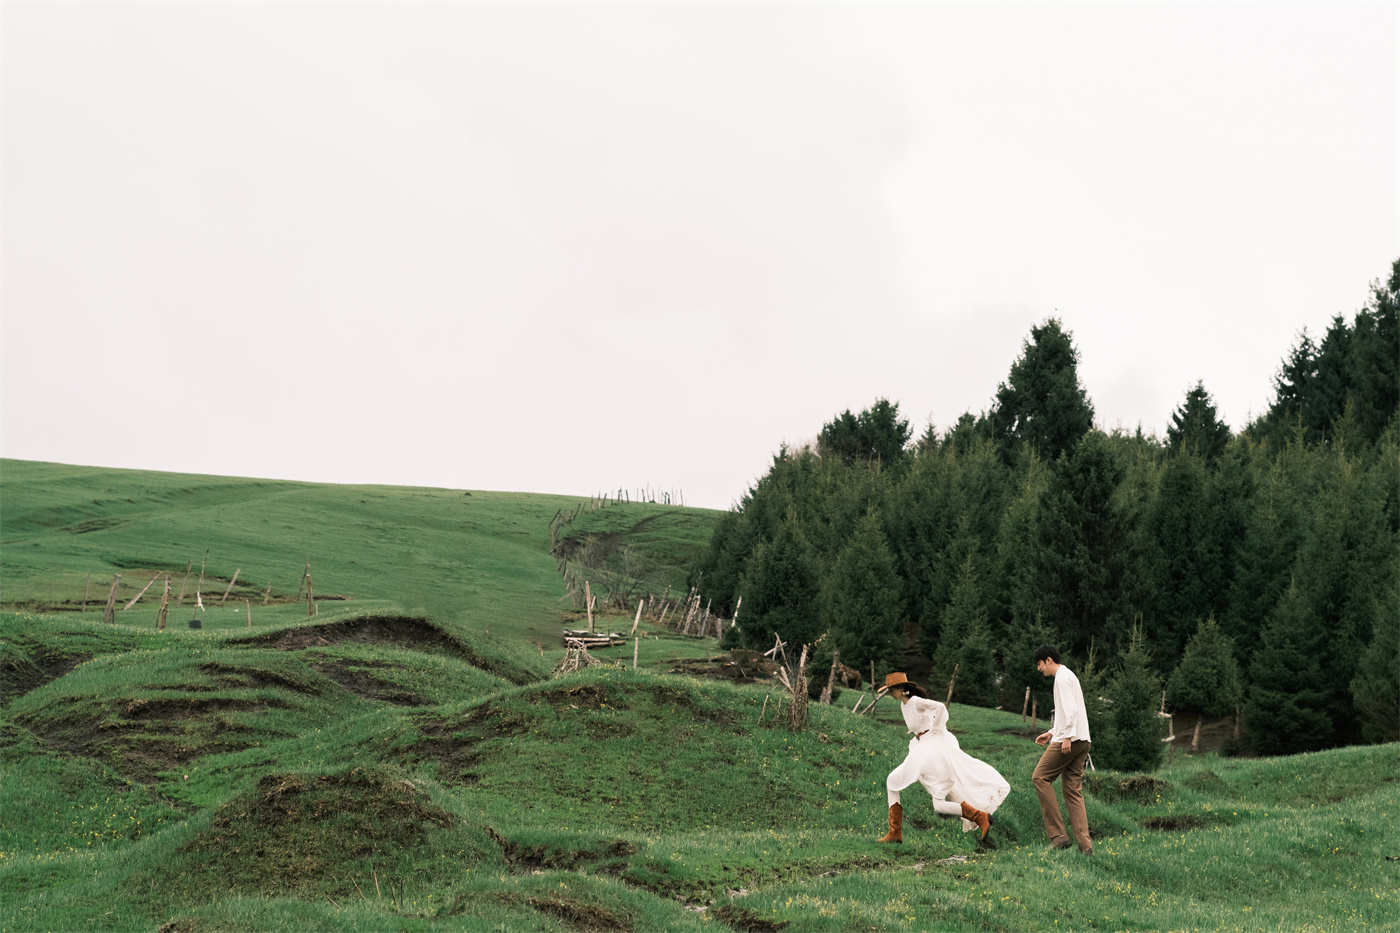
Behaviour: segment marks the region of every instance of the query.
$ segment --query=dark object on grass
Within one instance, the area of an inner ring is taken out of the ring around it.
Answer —
[[[202,629],[202,624],[201,620],[197,618],[194,618],[189,621],[188,625],[190,629]]]

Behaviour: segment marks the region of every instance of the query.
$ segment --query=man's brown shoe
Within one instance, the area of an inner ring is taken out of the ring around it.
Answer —
[[[1071,840],[1068,836],[1063,836],[1055,839],[1051,840],[1049,848],[1052,850],[1057,850],[1069,848],[1073,844]]]

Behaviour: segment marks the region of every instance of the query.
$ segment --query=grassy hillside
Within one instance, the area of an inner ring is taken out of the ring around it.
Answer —
[[[707,648],[656,632],[641,644],[642,670],[630,671],[631,645],[614,664],[552,679],[564,595],[548,527],[567,499],[456,491],[336,487],[0,463],[0,564],[5,608],[0,626],[0,930],[737,930],[1396,929],[1400,748],[1390,745],[1276,759],[1191,758],[1153,775],[1093,774],[1088,786],[1096,856],[1046,851],[1029,775],[1038,753],[1018,715],[954,705],[950,723],[966,749],[996,765],[1014,785],[985,850],[910,791],[904,846],[882,846],[885,773],[902,758],[906,738],[891,700],[869,718],[851,716],[847,693],[795,735],[773,719],[774,690],[666,675],[667,659]],[[127,600],[158,570],[183,571],[209,551],[203,628],[188,629],[189,604],[156,632],[154,592],[104,626],[101,599],[79,612],[85,574],[121,572]],[[654,567],[691,547],[706,513],[636,504],[593,511],[573,529],[585,537],[650,533]],[[308,557],[317,592],[350,598],[322,602],[311,619],[295,589]],[[240,608],[215,606],[236,569]]]

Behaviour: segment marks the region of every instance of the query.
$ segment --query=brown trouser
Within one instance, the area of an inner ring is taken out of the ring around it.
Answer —
[[[1053,784],[1056,779],[1063,777],[1061,783],[1064,800],[1077,845],[1081,851],[1087,852],[1093,850],[1081,788],[1084,766],[1092,744],[1088,740],[1072,741],[1069,753],[1061,753],[1061,743],[1053,742],[1046,748],[1033,772],[1032,782],[1040,804],[1047,834],[1052,842],[1067,838]]]

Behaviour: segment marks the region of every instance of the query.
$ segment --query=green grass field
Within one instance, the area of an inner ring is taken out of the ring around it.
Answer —
[[[576,622],[550,547],[550,519],[578,502],[562,497],[236,480],[3,461],[0,477],[0,930],[285,931],[1014,930],[1397,930],[1400,921],[1400,747],[1391,744],[1272,759],[1190,757],[1149,776],[1094,772],[1086,782],[1097,853],[1047,852],[1029,775],[1039,752],[1018,714],[954,705],[950,723],[966,750],[994,764],[1013,784],[985,849],[909,791],[904,845],[883,846],[885,774],[902,758],[906,737],[891,700],[869,718],[850,715],[851,693],[813,709],[809,729],[793,734],[772,716],[778,689],[667,675],[671,659],[714,652],[715,645],[645,629],[632,671],[632,643],[599,653],[608,663],[555,680],[560,625]],[[581,537],[614,535],[644,555],[658,578],[676,580],[716,513],[635,504],[587,512],[569,528]],[[190,600],[157,632],[158,583],[134,606],[101,623],[112,573],[122,573],[118,610],[158,572],[195,576],[207,550],[201,629],[189,629]],[[307,559],[319,602],[312,618],[296,591]]]

